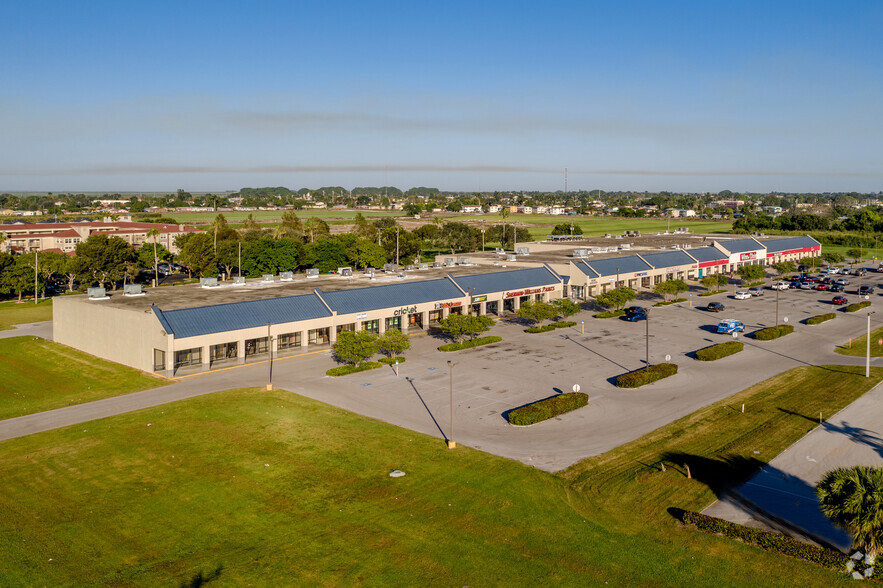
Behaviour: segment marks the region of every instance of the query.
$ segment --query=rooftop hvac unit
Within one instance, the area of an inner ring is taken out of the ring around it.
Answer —
[[[107,296],[105,288],[101,287],[92,287],[87,289],[88,300],[105,300],[110,298]]]
[[[374,276],[376,272],[375,268],[371,267],[366,267],[364,271],[365,274],[372,277]]]
[[[496,248],[494,252],[498,255],[505,255],[505,250],[501,248]]]
[[[273,282],[274,280],[274,276],[270,274],[265,274],[263,275],[262,276],[262,282]]]
[[[530,251],[529,247],[518,247],[517,252],[518,255],[530,255]]]
[[[280,280],[283,281],[292,281],[293,279],[293,272],[290,271],[280,272]]]
[[[145,295],[142,289],[142,284],[126,284],[124,287],[124,294],[127,296],[141,296]]]
[[[515,254],[507,254],[506,259],[506,261],[517,261],[517,255]]]
[[[340,267],[337,271],[338,274],[345,277],[350,277],[354,274],[351,267]]]
[[[201,278],[200,283],[201,287],[206,288],[211,288],[218,287],[218,279],[215,277],[211,277],[209,278]]]
[[[449,257],[444,259],[444,264],[447,268],[448,267],[454,266],[456,262],[455,258]]]
[[[629,243],[624,243],[619,247],[624,250],[630,250],[631,246],[631,244]]]
[[[233,283],[236,285],[242,285],[246,284],[246,278],[243,276],[237,276],[233,277]]]
[[[410,265],[406,265],[404,269],[406,271],[412,271],[416,269],[416,266],[412,265],[408,264]]]
[[[432,263],[432,267],[435,268],[440,268],[443,266],[442,262],[436,261]]]
[[[577,249],[573,250],[573,257],[578,258],[585,258],[589,257],[589,250],[585,248],[580,248],[582,249]]]
[[[383,269],[384,272],[393,273],[399,271],[399,267],[397,264],[393,263],[386,263],[388,264],[384,264]]]
[[[421,263],[418,265],[418,269],[420,270],[424,270],[429,268],[429,264],[427,263]]]
[[[471,258],[467,257],[462,257],[458,258],[458,265],[470,265],[473,263],[472,262]]]
[[[319,277],[319,269],[315,268],[311,268],[306,270],[306,278],[310,279]]]
[[[604,236],[604,238],[611,238],[611,234],[607,233],[605,233]]]

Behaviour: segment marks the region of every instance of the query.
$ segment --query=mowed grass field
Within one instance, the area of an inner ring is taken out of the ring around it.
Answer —
[[[9,301],[0,303],[0,330],[12,329],[13,325],[46,321],[52,320],[52,299],[41,300],[38,304],[34,304],[32,296],[31,301],[19,303],[16,301]]]
[[[0,340],[0,420],[92,401],[167,384],[166,380],[144,374],[137,370],[102,360],[74,349],[35,337],[14,337]]]
[[[814,426],[805,415],[832,414],[880,380],[883,369],[867,380],[852,368],[820,367],[794,370],[702,410],[608,454],[579,463],[557,476],[462,446],[448,451],[443,442],[283,391],[233,390],[0,443],[0,585],[195,585],[208,578],[220,585],[518,586],[575,585],[760,586],[829,585],[850,581],[847,576],[720,537],[680,527],[666,511],[671,507],[699,509],[716,496],[710,486],[735,480],[732,468],[702,468],[728,456],[751,455],[751,466],[737,469],[740,476],[751,472]],[[689,454],[695,478],[688,481],[674,462]],[[673,460],[665,473],[656,468],[663,455]],[[405,478],[389,478],[392,469],[405,470]],[[744,400],[746,414],[733,409]]]
[[[865,357],[867,353],[867,336],[863,335],[846,342],[835,348],[835,352],[843,355],[855,357]],[[883,337],[883,327],[871,330],[871,345],[870,352],[872,357],[879,357],[883,356],[883,346],[879,342]],[[866,318],[868,312],[860,310],[854,314],[854,318]]]

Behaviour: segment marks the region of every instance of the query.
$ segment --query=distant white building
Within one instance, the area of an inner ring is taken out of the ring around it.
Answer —
[[[479,205],[464,205],[462,208],[462,212],[467,213],[482,213],[482,207]]]
[[[670,208],[665,210],[665,213],[674,218],[678,218],[695,217],[696,215],[695,211],[691,209],[684,209]]]
[[[489,205],[488,209],[488,213],[493,214],[499,214],[502,208],[502,206],[498,205]]]

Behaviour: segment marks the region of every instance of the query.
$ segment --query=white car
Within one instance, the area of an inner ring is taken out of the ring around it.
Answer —
[[[751,298],[751,294],[747,291],[737,291],[734,296],[736,300],[742,300],[749,299]]]
[[[840,278],[836,280],[836,283],[844,286],[849,285],[849,280],[845,278]]]
[[[832,274],[838,274],[841,272],[841,268],[839,267],[832,267],[829,269],[829,273]]]
[[[778,282],[773,282],[770,287],[771,289],[776,290],[788,290],[789,286],[788,282],[780,281]]]

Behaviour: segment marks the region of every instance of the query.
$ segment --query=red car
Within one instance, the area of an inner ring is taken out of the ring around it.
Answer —
[[[832,298],[832,304],[839,305],[847,304],[848,300],[845,296],[841,296],[839,295]]]
[[[820,291],[824,291],[828,288],[827,284],[823,283],[820,283],[816,285],[816,290]]]

